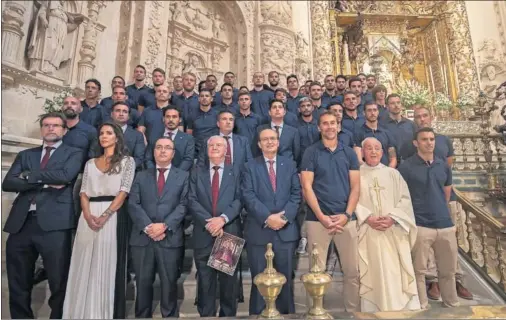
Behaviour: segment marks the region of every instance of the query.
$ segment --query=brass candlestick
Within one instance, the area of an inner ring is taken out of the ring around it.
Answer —
[[[268,243],[265,255],[267,265],[264,271],[256,276],[255,275],[254,282],[265,301],[266,305],[260,316],[262,318],[283,318],[278,310],[277,310],[275,302],[283,286],[287,280],[285,276],[274,269],[273,264],[274,253],[272,249],[272,243]]]
[[[313,244],[313,249],[311,253],[311,268],[309,273],[302,275],[301,279],[303,282],[306,290],[312,300],[312,307],[310,307],[306,316],[307,319],[333,319],[331,315],[323,308],[323,297],[332,279],[331,276],[321,270],[318,264],[318,259],[319,253],[315,244]]]

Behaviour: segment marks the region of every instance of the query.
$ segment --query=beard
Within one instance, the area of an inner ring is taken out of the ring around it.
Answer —
[[[70,119],[74,119],[77,118],[78,114],[77,112],[70,108],[63,110],[63,114],[64,114],[66,118]]]

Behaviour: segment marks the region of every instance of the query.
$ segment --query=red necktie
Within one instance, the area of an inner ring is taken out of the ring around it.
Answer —
[[[40,163],[40,168],[43,169],[45,168],[48,162],[51,155],[51,151],[56,148],[50,146],[46,146],[45,149],[46,151]]]
[[[158,192],[158,196],[160,197],[162,195],[163,189],[165,185],[165,178],[164,174],[167,169],[165,168],[158,168],[159,175],[158,176],[157,182]]]
[[[212,179],[212,214],[214,218],[217,214],[216,209],[217,211],[217,206],[219,191],[219,172],[220,166],[213,166],[214,172]]]
[[[269,164],[269,178],[274,192],[276,192],[276,174],[273,166],[275,161],[273,160],[268,160]]]
[[[228,136],[223,136],[225,139],[227,143],[227,148],[225,158],[225,164],[227,165],[231,165],[232,163],[232,157],[231,152],[230,141],[229,143],[230,137]]]

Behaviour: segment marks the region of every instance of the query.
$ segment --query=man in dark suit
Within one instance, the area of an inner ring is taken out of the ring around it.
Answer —
[[[266,268],[266,261],[264,257],[267,243],[273,243],[274,259],[274,265],[277,271],[283,273],[287,280],[276,302],[277,309],[283,314],[291,314],[295,312],[292,271],[293,267],[292,260],[299,236],[299,230],[296,219],[298,209],[301,198],[301,188],[295,162],[291,159],[278,154],[279,139],[277,133],[268,127],[259,133],[259,146],[262,151],[262,155],[246,164],[244,169],[241,187],[243,202],[248,213],[246,218],[245,229],[246,248],[252,279]],[[260,314],[264,307],[265,303],[256,286],[252,284],[249,310],[249,314]]]
[[[194,246],[194,257],[198,275],[198,300],[197,307],[201,317],[216,317],[216,288],[218,279],[220,284],[220,317],[235,317],[237,310],[237,296],[238,292],[237,269],[233,277],[218,271],[207,265],[216,237],[220,237],[225,232],[241,237],[240,215],[242,204],[240,198],[239,177],[232,166],[226,163],[227,142],[222,136],[212,136],[207,143],[208,164],[196,168],[192,171],[188,206],[195,225],[193,234]]]
[[[258,133],[254,142],[256,150],[255,155],[260,156],[263,152],[258,148],[259,144],[259,133],[263,130],[267,128],[273,129],[279,135],[279,141],[278,154],[291,159],[296,162],[299,162],[300,152],[300,137],[297,129],[288,125],[283,121],[286,111],[286,107],[282,101],[274,99],[270,103],[269,114],[271,118],[271,123],[259,126],[257,130]]]
[[[163,118],[165,128],[163,135],[153,136],[148,138],[148,146],[146,150],[146,168],[154,168],[155,164],[153,160],[153,147],[156,141],[162,136],[170,138],[174,142],[175,148],[175,153],[171,163],[178,168],[185,171],[189,171],[194,164],[195,146],[195,140],[191,135],[187,134],[180,130],[178,128],[182,119],[181,110],[175,106],[169,105],[162,110]]]
[[[112,120],[122,128],[124,136],[124,141],[127,148],[130,154],[134,158],[136,165],[136,170],[142,170],[144,162],[145,150],[145,145],[143,136],[140,132],[135,130],[128,125],[128,122],[131,109],[125,102],[115,102],[112,107],[111,116]]]
[[[229,111],[219,111],[217,125],[219,129],[219,135],[223,137],[226,141],[226,145],[225,164],[229,165],[232,164],[235,173],[238,177],[245,163],[252,159],[250,144],[245,137],[232,133],[234,126],[235,115]],[[199,158],[197,162],[198,166],[208,167],[209,163],[209,154],[207,151],[207,144],[203,152],[199,154]]]
[[[135,317],[140,318],[152,318],[153,285],[156,273],[159,275],[161,286],[160,310],[163,317],[178,317],[177,290],[178,267],[183,248],[183,230],[182,225],[186,212],[189,178],[188,172],[177,168],[171,164],[174,154],[174,142],[166,136],[155,141],[154,156],[156,168],[145,170],[138,173],[134,181],[129,197],[129,214],[134,224],[132,230],[130,240],[132,259],[136,277],[136,284],[137,292],[135,310]]]
[[[40,123],[43,146],[22,151],[18,155],[5,177],[2,186],[3,192],[14,192],[18,193],[4,227],[4,231],[10,234],[6,244],[6,261],[9,291],[9,303],[11,318],[35,318],[31,306],[31,293],[33,286],[33,276],[36,261],[40,253],[44,261],[51,292],[49,303],[51,310],[50,318],[61,318],[62,314],[71,254],[71,230],[75,228],[76,220],[72,195],[73,185],[82,165],[83,155],[80,149],[68,146],[62,143],[62,138],[67,130],[64,116],[59,113],[49,113],[41,116]]]

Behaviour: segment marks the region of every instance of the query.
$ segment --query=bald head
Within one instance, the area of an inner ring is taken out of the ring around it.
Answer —
[[[82,111],[82,107],[81,103],[79,99],[73,96],[69,96],[65,98],[63,103],[62,110],[65,115],[67,119],[75,119]]]
[[[382,146],[381,142],[377,139],[373,137],[368,137],[362,141],[362,151],[366,164],[373,167],[377,166],[381,161],[383,153]]]

